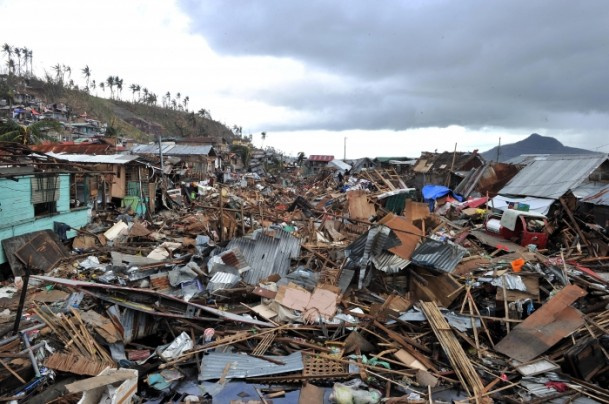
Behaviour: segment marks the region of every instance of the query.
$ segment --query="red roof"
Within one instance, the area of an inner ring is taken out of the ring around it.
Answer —
[[[116,149],[112,146],[107,144],[93,144],[89,143],[77,144],[51,144],[42,144],[29,146],[32,150],[46,153],[51,152],[55,153],[78,154],[101,155],[114,154]]]
[[[310,155],[308,159],[309,161],[328,162],[334,160],[334,156],[332,155]]]

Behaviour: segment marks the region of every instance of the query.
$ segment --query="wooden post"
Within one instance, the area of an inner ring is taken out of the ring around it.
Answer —
[[[241,224],[242,235],[243,237],[246,233],[245,228],[245,220],[243,202],[243,198],[240,205]]]
[[[504,303],[505,316],[506,324],[506,328],[508,333],[510,332],[509,311],[509,305],[507,299],[507,294],[506,290],[507,286],[507,283],[505,279],[505,275],[501,275],[502,283],[502,291]]]
[[[457,144],[456,142],[455,144],[452,161],[450,169],[447,175],[446,186],[449,187],[450,187],[450,178],[452,171],[453,171],[456,158]]]
[[[223,188],[220,184],[219,190],[220,188],[219,197],[219,212],[220,218],[219,216],[220,233],[219,238],[220,236],[220,242],[224,242],[224,235],[223,206],[223,201],[222,192]]]

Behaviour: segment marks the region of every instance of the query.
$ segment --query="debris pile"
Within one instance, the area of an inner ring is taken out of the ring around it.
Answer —
[[[247,175],[230,182],[194,186],[189,203],[155,213],[137,214],[129,209],[100,211],[66,243],[49,230],[2,242],[14,277],[0,288],[0,394],[3,401],[58,402],[378,403],[609,402],[609,284],[607,235],[573,213],[568,201],[561,199],[551,217],[513,209],[496,218],[488,196],[463,200],[439,186],[422,191],[408,187],[394,170],[371,169],[352,176],[324,169],[305,179],[295,169],[275,177]]]

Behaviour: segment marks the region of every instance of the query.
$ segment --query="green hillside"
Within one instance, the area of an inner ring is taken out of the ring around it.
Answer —
[[[149,141],[159,135],[166,137],[201,137],[230,138],[234,135],[229,128],[220,122],[213,120],[207,111],[202,109],[197,112],[157,105],[156,100],[136,101],[124,101],[133,95],[125,93],[120,97],[124,100],[119,100],[117,94],[114,99],[98,97],[76,88],[69,88],[53,80],[42,80],[34,78],[23,80],[13,76],[10,85],[12,91],[16,93],[27,93],[48,104],[63,103],[69,107],[72,114],[78,116],[86,113],[88,118],[96,119],[107,124],[115,130],[118,136],[133,138],[139,141]]]

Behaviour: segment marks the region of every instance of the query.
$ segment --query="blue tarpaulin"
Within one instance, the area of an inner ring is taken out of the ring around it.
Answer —
[[[461,202],[463,201],[463,197],[453,192],[452,190],[445,186],[439,185],[433,185],[425,185],[422,189],[422,193],[424,201],[429,204],[430,211],[434,212],[435,202],[436,200],[445,196],[449,195],[453,198]]]

